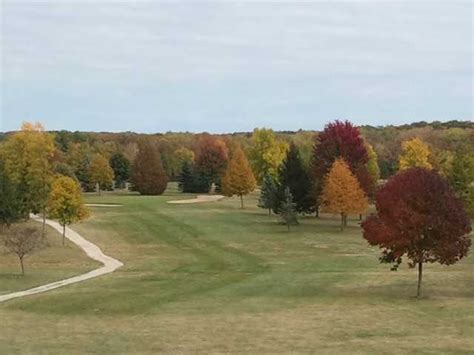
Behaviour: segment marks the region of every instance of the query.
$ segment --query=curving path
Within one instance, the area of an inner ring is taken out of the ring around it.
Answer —
[[[0,296],[0,302],[2,302],[21,297],[45,292],[100,276],[106,274],[111,273],[123,265],[123,263],[115,259],[104,254],[98,246],[88,241],[79,235],[78,233],[67,227],[65,237],[75,244],[85,252],[90,258],[103,264],[102,267],[81,275],[58,281],[33,288]],[[46,223],[58,231],[62,236],[62,226],[57,222],[47,219]],[[38,222],[42,222],[41,218],[37,216],[30,217]]]
[[[224,196],[220,195],[199,195],[195,197],[197,198],[192,199],[178,200],[167,201],[168,204],[188,204],[197,203],[210,202],[214,202],[220,200],[224,198]]]

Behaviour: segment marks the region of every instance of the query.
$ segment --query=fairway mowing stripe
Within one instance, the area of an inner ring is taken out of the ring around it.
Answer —
[[[113,272],[124,264],[122,262],[104,254],[98,246],[85,239],[72,229],[66,227],[66,232],[65,237],[84,251],[90,258],[103,264],[104,266],[84,274],[40,286],[26,290],[12,293],[0,296],[0,303],[13,299],[45,292],[65,286],[83,281]],[[58,231],[62,236],[62,231],[63,227],[58,223],[52,220],[46,219],[46,223]],[[38,222],[43,222],[41,217],[32,215],[31,218]]]

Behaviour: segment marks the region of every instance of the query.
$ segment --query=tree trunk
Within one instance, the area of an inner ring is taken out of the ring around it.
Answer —
[[[65,244],[65,238],[66,226],[64,223],[63,227],[62,242],[63,247]]]
[[[345,213],[344,215],[344,227],[347,227],[347,219],[348,217]]]
[[[418,277],[417,294],[417,298],[419,298],[421,294],[421,290],[422,274],[422,262],[419,262],[418,265]]]
[[[242,210],[244,207],[243,199],[243,195],[240,195],[241,207]]]
[[[288,221],[287,225],[288,233],[290,230],[290,224]]]
[[[359,220],[362,221],[362,214],[359,214]]]
[[[316,218],[319,218],[319,206],[316,206],[315,215]]]
[[[24,268],[23,257],[19,257],[21,267],[21,271],[22,275],[26,274],[24,272]]]
[[[43,207],[42,214],[42,227],[41,234],[43,238],[45,234],[46,218],[46,209],[47,208]]]
[[[271,216],[271,208],[269,208],[268,211],[268,215]]]

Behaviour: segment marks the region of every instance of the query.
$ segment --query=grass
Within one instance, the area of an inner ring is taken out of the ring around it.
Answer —
[[[22,277],[18,257],[14,254],[9,253],[5,250],[0,249],[0,295],[23,290],[87,272],[101,265],[97,263],[89,258],[73,244],[66,240],[65,246],[62,245],[62,239],[60,234],[49,226],[46,226],[46,247],[39,250],[25,257],[25,275]],[[41,230],[41,223],[34,221],[29,221],[27,225]]]
[[[166,200],[191,197],[169,189],[164,196],[152,197],[107,194],[87,196],[87,203],[116,203],[124,206],[111,208],[103,207],[92,208],[92,218],[74,228],[109,254],[124,262],[125,266],[113,274],[43,294],[0,304],[0,316],[3,326],[0,335],[0,353],[129,353],[184,352],[213,353],[220,352],[282,353],[293,352],[340,353],[470,353],[474,347],[474,264],[472,256],[453,266],[429,265],[425,268],[422,299],[416,299],[416,271],[405,267],[390,273],[388,265],[380,265],[377,260],[379,251],[368,246],[362,238],[357,219],[353,220],[346,231],[340,233],[338,217],[303,218],[300,225],[288,232],[263,210],[256,209],[256,195],[246,199],[247,210],[239,210],[239,199],[227,199],[214,203],[190,205],[167,205]],[[45,277],[50,277],[51,270],[44,270]]]

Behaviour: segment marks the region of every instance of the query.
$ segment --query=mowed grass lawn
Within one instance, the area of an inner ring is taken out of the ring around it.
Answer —
[[[0,353],[55,353],[62,354],[85,353],[177,353],[184,352],[213,353],[233,352],[268,353],[307,352],[318,353],[472,353],[474,349],[474,261],[472,256],[453,266],[427,265],[425,269],[422,299],[412,298],[416,291],[416,271],[403,266],[398,272],[389,272],[389,265],[378,264],[379,251],[368,246],[362,238],[358,220],[353,220],[345,232],[339,232],[339,220],[330,216],[301,218],[301,224],[288,232],[263,210],[256,208],[256,195],[246,199],[247,209],[240,211],[238,199],[227,199],[213,203],[189,205],[167,205],[166,200],[191,197],[169,189],[165,195],[157,197],[106,194],[102,196],[88,196],[87,201],[92,203],[119,203],[122,207],[95,207],[89,221],[73,226],[78,232],[101,247],[106,253],[124,262],[125,266],[112,274],[47,293],[0,304]]]
[[[45,247],[25,257],[24,261],[25,265],[25,275],[21,276],[21,270],[19,260],[16,254],[6,253],[6,250],[0,248],[0,295],[23,290],[38,286],[87,272],[101,266],[102,265],[89,258],[79,249],[72,243],[66,239],[63,247],[62,242],[61,235],[51,227],[46,226],[45,241]],[[41,231],[41,223],[31,220],[26,225]]]

